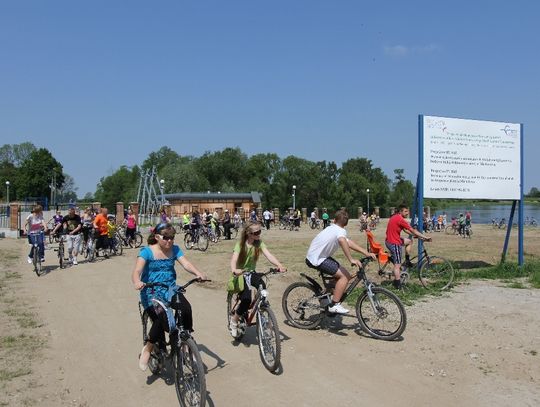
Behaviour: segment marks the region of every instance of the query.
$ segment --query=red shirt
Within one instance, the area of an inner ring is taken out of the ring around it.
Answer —
[[[410,225],[403,217],[399,212],[391,217],[388,223],[386,231],[386,241],[391,244],[396,244],[401,245],[402,243],[401,239],[400,234],[402,230],[412,230]]]

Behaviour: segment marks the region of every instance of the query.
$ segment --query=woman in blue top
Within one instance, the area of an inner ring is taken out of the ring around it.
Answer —
[[[152,326],[148,334],[148,340],[141,352],[139,363],[140,370],[146,370],[154,344],[165,342],[165,331],[168,331],[168,324],[163,313],[159,318],[154,309],[151,299],[154,298],[163,300],[167,298],[167,288],[157,286],[150,289],[144,287],[146,282],[161,282],[172,288],[176,283],[175,261],[178,261],[186,271],[198,277],[202,280],[206,279],[205,275],[198,270],[193,264],[186,259],[181,249],[173,243],[175,235],[175,228],[169,223],[159,223],[148,238],[148,246],[141,248],[132,275],[132,280],[135,289],[141,291],[140,297],[142,305],[152,320]],[[191,307],[186,298],[180,293],[179,305],[182,313],[183,325],[187,330],[192,330],[193,325]]]

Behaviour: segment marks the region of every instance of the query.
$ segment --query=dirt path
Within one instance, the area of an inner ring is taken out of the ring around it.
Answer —
[[[192,287],[187,295],[194,309],[195,337],[200,346],[208,372],[206,377],[210,405],[265,406],[287,405],[314,406],[371,404],[390,406],[448,406],[457,404],[467,406],[540,406],[540,317],[537,312],[540,306],[540,291],[509,289],[485,281],[458,287],[452,294],[407,307],[409,322],[402,341],[390,343],[371,339],[356,331],[355,319],[349,317],[334,322],[330,330],[304,331],[286,326],[279,298],[286,285],[298,276],[294,275],[272,279],[269,290],[283,336],[282,351],[283,373],[271,376],[261,365],[253,332],[247,335],[242,343],[235,346],[225,328],[225,292],[220,288]],[[37,279],[24,261],[25,244],[19,241],[6,244],[19,246],[22,260],[17,263],[23,272],[24,295],[34,299],[48,343],[42,362],[34,364],[27,395],[39,406],[122,406],[177,405],[174,386],[137,369],[137,358],[141,345],[140,321],[137,306],[138,296],[131,286],[129,278],[136,253],[133,249],[121,257],[54,271]],[[231,252],[227,246],[215,253],[216,259],[223,258],[222,252]],[[15,399],[12,405],[22,405]]]

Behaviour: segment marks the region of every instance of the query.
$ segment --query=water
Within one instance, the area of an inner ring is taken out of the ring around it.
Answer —
[[[458,217],[459,213],[465,214],[469,210],[471,213],[473,223],[486,224],[491,224],[493,219],[499,219],[504,218],[508,221],[511,211],[511,204],[506,205],[502,204],[495,204],[491,205],[487,204],[476,204],[478,205],[472,204],[454,205],[432,211],[431,213],[437,215],[446,212],[448,221],[450,221],[452,217]],[[534,217],[539,224],[540,222],[540,205],[524,204],[524,219]],[[516,210],[514,214],[514,223],[517,223],[519,208],[516,204]]]

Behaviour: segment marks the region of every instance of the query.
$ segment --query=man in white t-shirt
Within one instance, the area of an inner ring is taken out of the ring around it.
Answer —
[[[269,230],[270,228],[271,213],[267,208],[263,213],[263,217],[266,229]]]
[[[325,274],[333,276],[336,280],[335,288],[333,293],[332,302],[328,309],[329,312],[343,314],[350,312],[340,304],[341,298],[351,277],[350,273],[334,259],[331,257],[337,250],[340,246],[351,266],[362,267],[360,260],[354,259],[351,254],[351,250],[361,253],[366,256],[376,258],[375,254],[369,252],[351,240],[347,238],[347,233],[345,227],[348,223],[348,213],[344,210],[340,210],[335,213],[334,223],[329,227],[318,233],[311,243],[306,256],[306,264],[310,267],[319,270]]]

